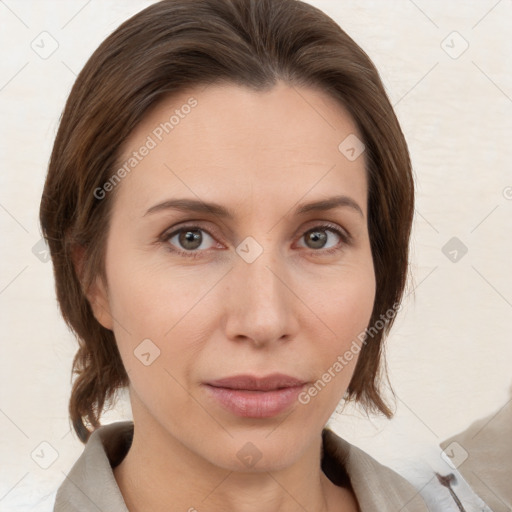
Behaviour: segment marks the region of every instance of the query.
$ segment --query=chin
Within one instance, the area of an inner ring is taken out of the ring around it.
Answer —
[[[307,432],[298,427],[293,429],[289,428],[285,429],[282,425],[277,427],[258,429],[254,427],[239,431],[231,437],[225,437],[225,443],[218,442],[214,453],[210,453],[206,458],[213,464],[227,470],[237,472],[272,472],[284,469],[294,464],[309,447]]]

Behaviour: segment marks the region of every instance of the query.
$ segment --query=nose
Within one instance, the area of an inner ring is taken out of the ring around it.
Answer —
[[[263,248],[263,252],[253,261],[249,263],[244,257],[236,255],[234,262],[234,267],[228,275],[229,283],[226,290],[225,325],[226,336],[232,341],[244,341],[260,348],[279,342],[291,340],[296,337],[298,329],[298,319],[296,309],[300,302],[293,292],[290,274],[285,265],[275,251]]]

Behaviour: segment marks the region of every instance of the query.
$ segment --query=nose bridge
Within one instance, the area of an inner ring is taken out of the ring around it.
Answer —
[[[240,277],[255,298],[260,297],[266,297],[270,300],[275,299],[279,292],[278,288],[281,283],[277,278],[275,274],[279,272],[280,267],[277,247],[272,247],[271,243],[267,241],[264,245],[260,244],[252,237],[249,237],[237,247],[237,253],[241,260],[237,262]]]

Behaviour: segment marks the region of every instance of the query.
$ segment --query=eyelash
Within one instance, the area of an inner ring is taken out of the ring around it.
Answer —
[[[170,252],[184,257],[195,258],[201,257],[204,252],[209,250],[202,250],[184,251],[175,248],[168,243],[170,239],[181,232],[198,230],[206,232],[211,238],[216,239],[209,231],[197,225],[185,225],[171,232],[167,231],[161,236],[160,241],[161,242],[166,244],[166,249]],[[309,253],[319,253],[326,255],[333,254],[343,249],[343,245],[350,245],[352,241],[351,236],[346,232],[341,230],[333,224],[328,223],[324,223],[313,227],[305,231],[302,236],[306,233],[316,230],[324,230],[333,232],[340,237],[342,242],[334,247],[327,249],[310,250]]]

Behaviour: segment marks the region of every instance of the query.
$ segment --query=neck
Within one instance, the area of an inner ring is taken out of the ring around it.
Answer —
[[[325,512],[332,510],[357,510],[352,493],[347,489],[335,486],[321,470],[321,437],[315,440],[296,463],[289,467],[275,471],[245,472],[230,471],[214,465],[191,451],[162,428],[135,421],[136,426],[132,444],[125,458],[114,470],[114,475],[130,512],[141,512],[149,510],[153,512],[170,512],[170,504],[175,511],[201,512],[205,510],[212,512],[223,512],[230,509],[239,512],[300,512],[304,511]]]

